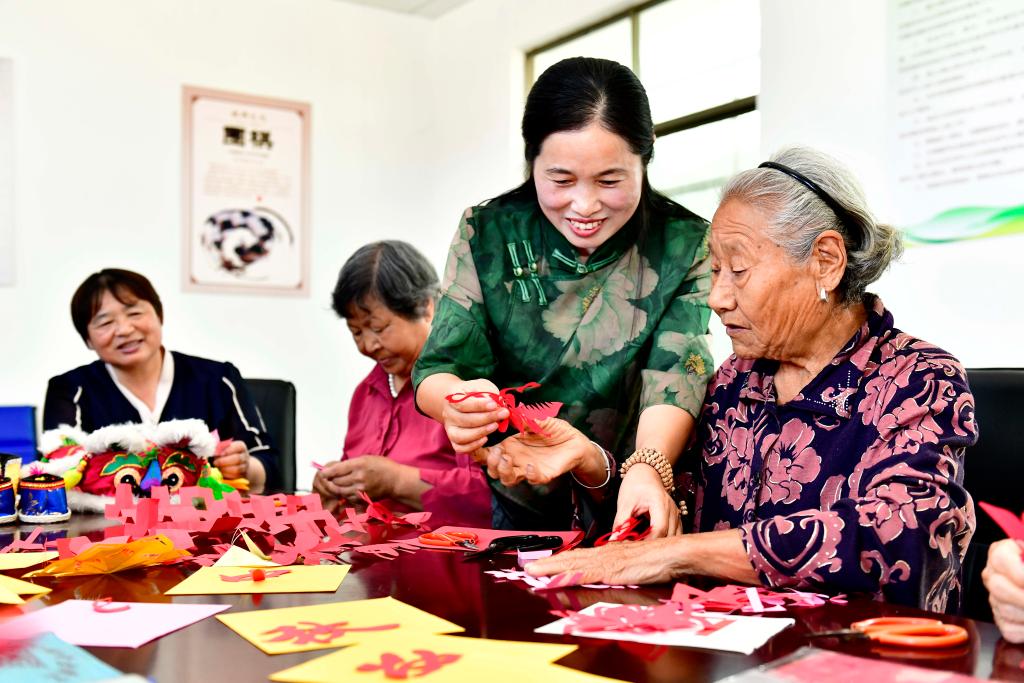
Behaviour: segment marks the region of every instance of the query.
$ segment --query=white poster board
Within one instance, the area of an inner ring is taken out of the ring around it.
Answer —
[[[185,86],[183,90],[184,268],[185,290],[308,295],[309,226],[308,221],[308,181],[310,108],[308,104]]]

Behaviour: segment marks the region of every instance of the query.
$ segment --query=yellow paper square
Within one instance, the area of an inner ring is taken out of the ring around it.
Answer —
[[[329,654],[271,675],[270,680],[285,683],[329,683],[337,681],[385,682],[404,675],[411,679],[428,675],[432,682],[475,683],[481,681],[560,681],[586,683],[612,680],[563,667],[550,664],[576,649],[575,645],[518,642],[399,632],[387,638],[383,637]],[[387,672],[384,665],[389,660],[394,668]]]
[[[462,627],[389,597],[373,599],[256,611],[236,612],[216,616],[219,620],[267,654],[280,654],[341,647],[383,638],[392,643],[397,638],[404,639],[410,634],[454,633],[464,631]],[[338,625],[337,638],[327,634],[320,635],[311,642],[299,642],[305,639],[302,633],[309,634],[310,624]],[[287,640],[274,641],[287,633],[279,628],[304,630],[303,633],[293,630],[297,637]],[[353,629],[385,627],[393,624],[399,626],[383,630],[361,631]],[[351,630],[340,632],[346,626]]]
[[[48,593],[52,589],[3,575],[0,575],[0,603],[7,604],[21,604],[25,601],[19,595],[36,595]]]
[[[262,581],[245,580],[237,581],[223,581],[222,576],[239,576],[247,574],[251,569],[232,567],[203,567],[164,594],[172,595],[248,594],[265,593],[335,592],[348,572],[349,565],[294,565],[280,568],[289,572],[279,576],[268,576]],[[268,572],[277,570],[268,568],[262,571]]]
[[[44,562],[57,558],[60,554],[55,551],[35,551],[31,552],[16,552],[0,553],[0,571],[6,571],[26,568]]]

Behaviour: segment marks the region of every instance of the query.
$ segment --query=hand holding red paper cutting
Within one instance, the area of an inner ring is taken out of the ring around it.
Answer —
[[[678,539],[668,538],[635,542],[611,543],[601,547],[572,550],[534,561],[526,565],[525,569],[531,576],[546,576],[574,572],[581,572],[580,583],[602,583],[614,585],[661,583],[673,580],[673,572],[680,561]]]
[[[1024,521],[1011,511],[980,501],[979,506],[989,514],[1010,538],[992,544],[989,549],[988,560],[981,577],[988,591],[995,621],[1005,639],[1014,643],[1024,643]]]
[[[537,421],[556,416],[561,403],[542,403],[534,405],[522,405],[517,402],[515,395],[541,386],[535,382],[499,390],[492,382],[480,378],[458,385],[453,393],[446,396],[443,418],[447,434],[457,452],[472,452],[483,446],[488,435],[495,430],[504,433],[510,425],[521,432],[543,433]]]
[[[651,466],[640,464],[631,468],[622,478],[617,500],[617,512],[614,525],[618,526],[631,517],[646,515],[650,521],[650,538],[678,535],[683,532],[678,509],[675,502],[665,489],[659,473]]]

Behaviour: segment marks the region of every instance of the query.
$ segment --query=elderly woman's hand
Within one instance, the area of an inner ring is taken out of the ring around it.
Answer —
[[[995,621],[1005,639],[1014,643],[1024,642],[1024,561],[1021,544],[1013,539],[1006,539],[990,545],[987,564],[982,574],[984,583],[989,592],[989,597]]]
[[[567,551],[531,562],[524,567],[527,573],[534,576],[547,576],[570,572],[582,572],[582,583],[605,583],[614,585],[662,583],[670,581],[675,577],[675,563],[678,556],[680,538],[610,543],[601,547]]]
[[[221,452],[213,457],[212,463],[218,469],[225,480],[245,478],[249,481],[249,493],[262,493],[266,480],[266,472],[262,462],[251,456],[245,443],[239,440],[233,440]]]
[[[651,538],[677,535],[683,532],[677,506],[664,487],[659,473],[652,467],[643,463],[637,463],[631,467],[623,477],[618,496],[614,527],[618,527],[632,516],[648,515],[650,522]]]
[[[472,397],[456,403],[445,401],[442,414],[442,420],[448,437],[457,453],[472,453],[483,446],[489,434],[496,430],[500,421],[508,417],[508,410],[499,406],[493,399],[485,397]],[[451,388],[451,394],[478,392],[486,392],[498,394],[499,390],[494,383],[483,378],[459,383]]]
[[[538,424],[545,434],[521,433],[511,436],[498,445],[486,450],[486,463],[489,476],[500,480],[505,486],[512,486],[525,480],[534,486],[546,484],[569,472],[588,485],[596,486],[607,479],[607,467],[604,454],[580,431],[564,420],[556,418],[550,418]]]
[[[407,469],[415,469],[379,455],[365,455],[327,464],[314,478],[313,486],[315,491],[325,498],[341,498],[352,504],[362,504],[361,491],[374,500],[394,497]],[[418,480],[418,469],[415,474]]]

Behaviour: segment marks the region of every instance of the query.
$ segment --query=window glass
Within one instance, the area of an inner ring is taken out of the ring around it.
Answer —
[[[535,55],[533,59],[533,78],[535,79],[549,67],[562,59],[579,56],[609,59],[632,68],[632,33],[629,19],[625,18],[570,41]]]
[[[759,0],[669,0],[641,12],[639,16],[639,73],[649,96],[654,121],[663,122],[756,94],[760,91],[760,21]]]

